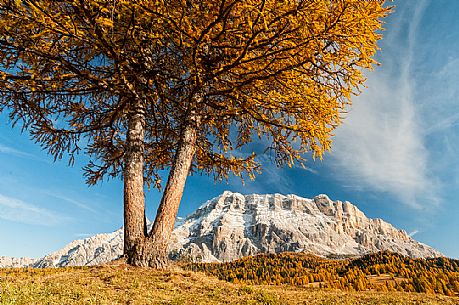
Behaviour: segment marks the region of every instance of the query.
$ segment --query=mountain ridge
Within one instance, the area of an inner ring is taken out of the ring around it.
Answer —
[[[405,231],[399,230],[381,219],[370,219],[354,205],[347,201],[333,201],[326,195],[322,194],[310,199],[294,195],[269,194],[265,195],[254,194],[246,195],[226,191],[222,195],[208,201],[185,219],[183,224],[175,229],[170,248],[178,253],[177,257],[182,256],[201,259],[205,261],[227,261],[249,255],[260,253],[275,253],[287,251],[299,252],[308,251],[319,256],[336,255],[357,255],[386,250],[414,257],[443,256],[440,252],[411,238]]]
[[[431,247],[416,241],[405,232],[378,218],[370,219],[354,205],[347,201],[332,201],[327,195],[322,194],[309,199],[295,195],[269,194],[251,194],[247,195],[225,191],[223,194],[207,201],[185,219],[178,220],[172,234],[169,250],[171,259],[210,262],[222,262],[260,253],[276,253],[288,251],[309,253],[321,256],[358,256],[378,251],[387,250],[413,257],[435,257],[444,255]],[[14,258],[0,257],[0,267],[17,267],[30,266],[39,268],[103,264],[120,257],[123,252],[123,230],[121,228],[113,232],[98,234],[89,238],[73,241],[61,249],[38,259]]]

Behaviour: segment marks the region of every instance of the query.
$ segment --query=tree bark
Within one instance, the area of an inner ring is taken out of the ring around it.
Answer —
[[[127,258],[128,263],[132,263],[132,258],[136,256],[135,252],[137,251],[138,245],[143,243],[145,238],[145,222],[144,179],[144,145],[145,123],[145,109],[139,101],[129,113],[127,134],[125,156],[124,181],[124,254]]]
[[[197,128],[199,124],[199,119],[193,114],[188,122],[184,125],[174,160],[157,213],[156,218],[151,231],[145,239],[143,243],[138,243],[129,263],[139,266],[147,266],[159,269],[164,269],[168,267],[169,260],[168,257],[168,245],[174,226],[178,210],[186,181],[196,149],[197,133]]]
[[[193,120],[190,124],[186,126],[183,132],[183,136],[176,155],[174,164],[171,170],[161,203],[158,209],[156,218],[150,235],[155,244],[160,248],[158,252],[158,260],[167,261],[167,246],[176,221],[176,217],[183,193],[186,181],[196,149],[197,134],[197,130],[196,122]]]

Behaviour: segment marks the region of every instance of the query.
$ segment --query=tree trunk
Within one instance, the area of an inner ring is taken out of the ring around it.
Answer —
[[[186,181],[196,149],[198,119],[194,116],[187,122],[182,131],[179,143],[174,160],[157,213],[151,232],[142,245],[138,245],[135,256],[131,262],[135,265],[140,266],[148,266],[160,269],[165,269],[168,265],[168,245],[171,234],[173,230],[178,210]]]
[[[138,245],[143,244],[145,237],[145,225],[144,221],[145,217],[144,186],[144,145],[145,123],[145,117],[144,108],[140,102],[130,111],[128,122],[125,157],[124,180],[124,254],[127,258],[128,263],[132,263],[132,259],[136,256]]]

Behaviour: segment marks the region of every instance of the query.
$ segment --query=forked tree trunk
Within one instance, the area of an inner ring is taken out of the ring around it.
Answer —
[[[198,119],[194,117],[190,119],[189,123],[184,126],[174,160],[157,213],[156,218],[151,231],[143,243],[138,245],[130,263],[139,266],[148,266],[160,269],[165,269],[168,265],[168,243],[174,227],[176,217],[182,196],[185,184],[196,149]]]
[[[145,225],[144,221],[145,213],[144,190],[144,147],[145,117],[144,108],[139,102],[129,114],[125,156],[124,181],[124,254],[130,264],[139,244],[143,244],[145,237]]]

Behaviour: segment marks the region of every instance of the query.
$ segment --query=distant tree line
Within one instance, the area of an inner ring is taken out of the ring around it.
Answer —
[[[459,295],[459,260],[444,258],[415,259],[402,255],[389,252],[380,252],[355,259],[331,260],[317,257],[309,254],[291,253],[260,255],[240,259],[235,261],[223,263],[194,263],[184,266],[190,270],[204,272],[230,282],[263,285],[280,285],[284,284],[298,286],[313,286],[317,287],[339,289],[347,291],[362,291],[366,290],[385,291],[417,292],[432,294],[441,294],[451,296]]]

